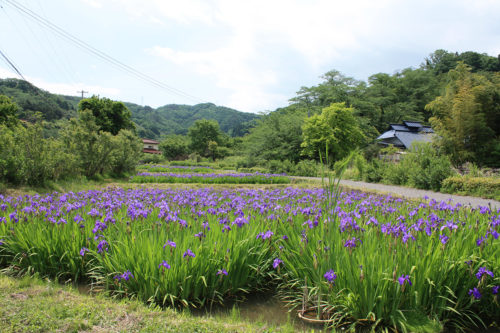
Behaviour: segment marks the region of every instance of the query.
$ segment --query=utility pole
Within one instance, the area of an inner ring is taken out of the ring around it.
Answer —
[[[83,99],[84,98],[84,94],[89,92],[85,91],[82,89],[81,91],[77,91],[77,93],[81,93],[81,98]]]

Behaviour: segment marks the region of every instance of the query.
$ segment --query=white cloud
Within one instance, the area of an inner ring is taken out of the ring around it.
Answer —
[[[156,20],[161,17],[183,24],[187,24],[197,22],[201,22],[209,25],[213,20],[212,15],[212,10],[209,1],[197,0],[184,0],[180,1],[176,0],[152,0],[148,1],[140,0],[111,0],[114,4],[123,8],[133,17],[151,19]]]
[[[103,7],[102,2],[101,2],[97,0],[83,0],[83,2],[91,6],[92,7],[97,8],[101,8]]]

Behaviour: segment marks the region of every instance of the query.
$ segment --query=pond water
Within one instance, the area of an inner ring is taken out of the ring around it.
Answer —
[[[298,318],[297,311],[289,311],[284,302],[280,301],[277,297],[266,295],[253,295],[248,297],[242,302],[235,302],[222,306],[214,306],[199,310],[191,310],[191,313],[196,316],[209,316],[222,318],[226,317],[230,318],[241,319],[253,323],[260,323],[264,326],[270,326],[287,325],[296,332],[327,332],[322,325],[307,324]]]

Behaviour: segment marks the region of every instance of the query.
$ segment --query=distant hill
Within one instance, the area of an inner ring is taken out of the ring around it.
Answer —
[[[198,104],[193,106],[172,104],[167,105],[154,109],[147,106],[143,107],[135,104],[125,103],[132,113],[132,120],[139,126],[138,130],[140,135],[145,137],[156,138],[166,134],[187,134],[188,130],[196,120],[203,119],[215,120],[219,123],[221,130],[231,136],[244,136],[254,124],[255,120],[261,116],[251,113],[247,113],[209,103]]]
[[[139,136],[159,140],[161,136],[169,134],[186,134],[190,126],[198,119],[218,120],[221,130],[231,136],[244,136],[260,116],[256,114],[243,112],[209,103],[198,104],[194,106],[171,104],[154,109],[148,106],[141,106],[133,103],[123,102],[132,112],[132,120],[136,123]],[[20,108],[19,118],[28,120],[35,119],[36,113],[40,113],[45,120],[51,122],[61,119],[68,119],[77,116],[77,107],[80,97],[53,94],[37,87],[26,81],[15,79],[0,79],[0,93],[10,97],[17,103]]]
[[[33,119],[38,112],[42,114],[43,119],[50,121],[54,121],[59,119],[75,117],[77,115],[76,108],[76,104],[70,102],[63,96],[53,94],[38,88],[27,81],[8,78],[10,79],[0,79],[0,94],[10,97],[20,108],[19,118],[29,120]]]

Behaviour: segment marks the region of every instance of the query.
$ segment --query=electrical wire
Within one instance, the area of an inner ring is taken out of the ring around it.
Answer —
[[[103,52],[95,48],[47,20],[37,14],[14,0],[4,0],[5,3],[15,8],[22,14],[35,21],[42,26],[46,27],[56,34],[91,54],[109,63],[119,70],[123,71],[156,87],[160,88],[169,92],[191,100],[197,102],[201,102],[201,99],[176,88],[169,86],[159,81],[148,75],[144,74]]]
[[[21,73],[9,58],[0,50],[0,54],[2,57],[11,68],[25,81],[27,81]]]

